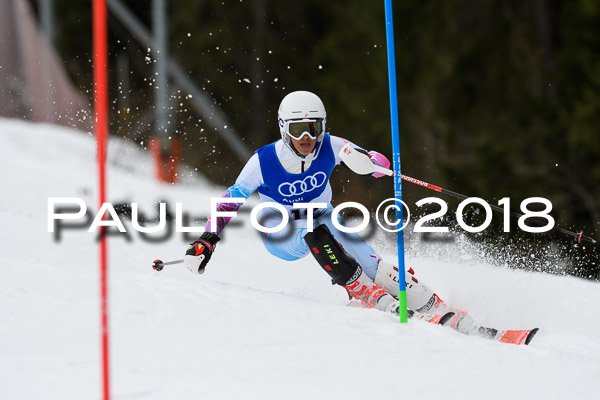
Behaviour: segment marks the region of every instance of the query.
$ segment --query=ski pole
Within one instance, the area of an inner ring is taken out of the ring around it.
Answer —
[[[408,182],[433,190],[445,194],[461,199],[466,199],[469,197],[462,194],[451,191],[405,175],[401,175],[401,179]],[[583,235],[583,231],[577,233],[561,228],[556,225],[551,229],[577,238],[577,239],[580,244],[582,240],[588,241],[594,244],[597,242],[590,237]],[[504,213],[504,209],[498,206],[491,204],[489,204],[493,210]],[[511,216],[518,218],[524,215],[523,214],[509,210]],[[544,225],[546,223],[532,218],[528,218],[534,223],[540,226]]]
[[[161,271],[163,269],[165,265],[169,265],[182,263],[185,261],[182,259],[173,261],[165,262],[164,262],[159,259],[154,260],[154,261],[152,266],[154,270],[159,271]]]

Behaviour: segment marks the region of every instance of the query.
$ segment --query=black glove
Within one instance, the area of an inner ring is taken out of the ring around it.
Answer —
[[[184,259],[184,263],[190,271],[202,274],[213,253],[217,243],[220,239],[218,235],[206,232],[204,232],[197,241],[193,242],[187,250]]]

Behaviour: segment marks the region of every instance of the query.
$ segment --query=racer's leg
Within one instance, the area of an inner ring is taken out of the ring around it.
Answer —
[[[305,234],[305,240],[311,252],[317,261],[321,266],[331,277],[333,282],[344,287],[351,296],[361,301],[365,306],[394,313],[398,313],[398,302],[393,296],[378,286],[368,277],[359,264],[349,253],[345,251],[334,236],[330,232],[326,224],[321,224],[312,232]]]

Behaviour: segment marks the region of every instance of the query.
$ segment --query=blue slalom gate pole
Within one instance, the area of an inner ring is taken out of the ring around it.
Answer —
[[[385,0],[386,37],[389,85],[393,153],[394,187],[397,222],[401,228],[404,224],[403,219],[402,196],[401,162],[398,117],[395,58],[394,37],[392,11],[392,0]],[[403,230],[398,230],[397,235],[398,265],[399,277],[399,314],[401,323],[406,323],[408,319],[407,310],[407,303],[405,273],[404,239]]]

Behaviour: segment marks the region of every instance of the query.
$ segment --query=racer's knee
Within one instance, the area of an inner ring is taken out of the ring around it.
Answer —
[[[303,258],[310,252],[304,242],[300,240],[275,240],[266,233],[263,237],[263,244],[269,253],[281,259],[288,261],[295,261]]]
[[[351,255],[346,252],[331,233],[327,225],[323,224],[317,227],[311,232],[306,234],[304,238],[308,248],[319,264],[331,277],[335,283],[343,286],[346,285],[361,268],[357,261]]]

